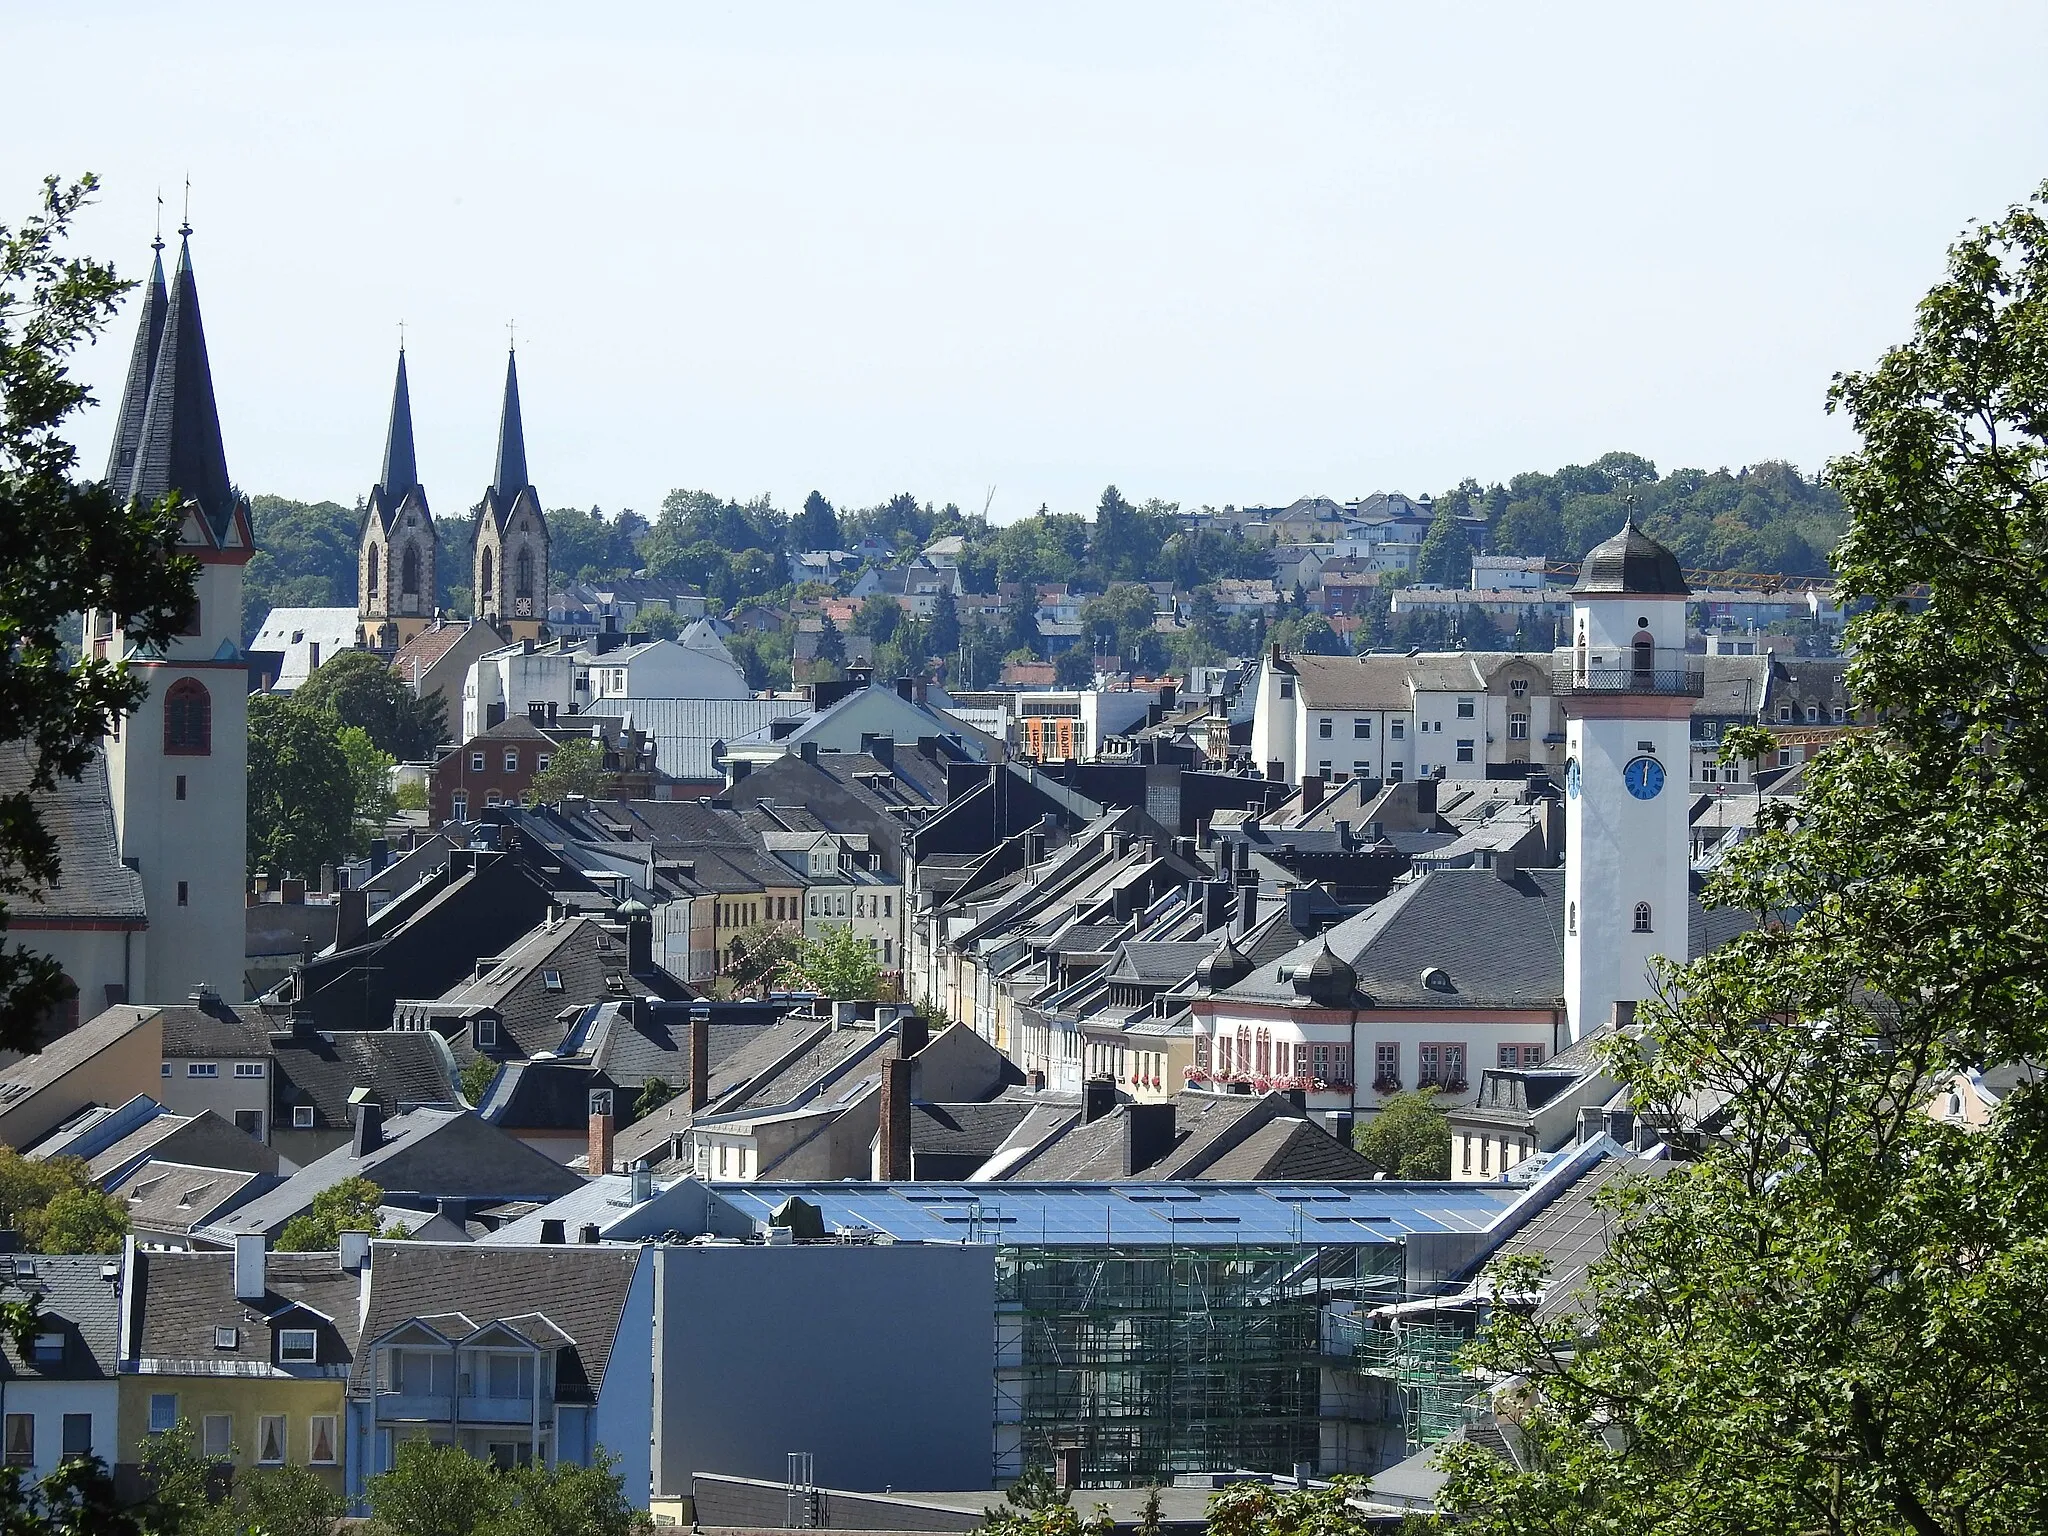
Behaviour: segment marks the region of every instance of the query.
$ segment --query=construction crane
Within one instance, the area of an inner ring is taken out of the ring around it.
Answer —
[[[1723,570],[1688,569],[1683,572],[1687,584],[1694,589],[1752,591],[1767,595],[1783,592],[1802,593],[1827,590],[1833,585],[1827,578],[1786,576],[1782,574]],[[1581,562],[1551,561],[1543,567],[1546,580],[1556,578],[1575,581],[1581,573]]]

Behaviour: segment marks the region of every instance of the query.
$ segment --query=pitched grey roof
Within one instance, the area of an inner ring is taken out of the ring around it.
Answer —
[[[1214,952],[1216,943],[1205,940],[1153,942],[1130,941],[1123,945],[1121,958],[1109,973],[1113,979],[1134,980],[1142,983],[1172,985],[1187,980],[1201,962]]]
[[[152,501],[175,489],[199,510],[219,543],[235,518],[238,502],[226,464],[188,242],[183,241],[172,283],[128,494]]]
[[[1239,1145],[1222,1154],[1205,1168],[1201,1177],[1222,1181],[1293,1181],[1369,1179],[1379,1171],[1375,1165],[1317,1125],[1302,1118],[1275,1118],[1257,1129]]]
[[[578,917],[556,925],[537,927],[495,959],[482,977],[463,981],[442,995],[442,1009],[489,1009],[500,1018],[501,1054],[527,1056],[557,1049],[568,1031],[560,1016],[569,1006],[598,1002],[609,996],[611,979],[625,977],[628,957],[623,943],[594,920]],[[551,991],[545,975],[556,971],[562,984]]]
[[[145,283],[136,336],[118,410],[105,483],[116,500],[124,499],[131,485],[168,305],[162,258],[161,238],[155,242],[151,273]]]
[[[213,996],[196,1003],[165,1007],[160,1014],[163,1030],[163,1053],[166,1058],[233,1058],[262,1059],[270,1054],[268,1023],[260,1009],[250,1007],[238,1010]]]
[[[31,928],[39,920],[93,920],[142,927],[147,920],[140,874],[121,863],[115,831],[104,757],[96,753],[78,780],[59,777],[54,791],[30,791],[31,760],[23,743],[0,743],[0,797],[27,792],[60,851],[61,871],[55,883],[32,893],[9,897],[12,927]],[[105,1006],[105,998],[81,998],[80,1015],[89,1017]]]
[[[557,1395],[570,1401],[591,1399],[601,1385],[640,1254],[639,1248],[568,1245],[531,1246],[403,1243],[373,1243],[371,1298],[363,1337],[372,1342],[413,1318],[458,1312],[476,1328],[495,1320],[535,1319],[535,1310],[570,1342],[559,1362]],[[349,1383],[351,1393],[369,1390],[370,1351],[364,1350]]]
[[[346,1375],[358,1338],[359,1277],[341,1269],[334,1253],[268,1253],[265,1257],[266,1293],[261,1300],[246,1304],[234,1296],[233,1253],[216,1251],[169,1251],[140,1249],[134,1259],[135,1354],[143,1369],[180,1374],[225,1374],[317,1378]],[[274,1333],[285,1329],[313,1328],[318,1336],[316,1361],[311,1364],[282,1364]],[[222,1347],[217,1328],[236,1329],[233,1347]]]
[[[981,1103],[915,1103],[912,1108],[911,1143],[913,1154],[970,1157],[978,1163],[987,1159],[1012,1135],[1034,1107],[1030,1101],[1020,1098]]]
[[[1408,710],[1411,705],[1406,658],[1395,656],[1341,657],[1302,655],[1289,658],[1283,665],[1291,669],[1299,680],[1300,697],[1304,708],[1371,712]]]
[[[414,1105],[454,1106],[458,1098],[441,1040],[426,1031],[348,1031],[325,1034],[303,1029],[274,1043],[274,1099],[279,1125],[291,1125],[293,1107],[310,1103],[314,1109],[314,1130],[349,1129],[353,1122],[349,1098],[357,1088],[366,1088],[387,1119]]]
[[[501,414],[501,422],[491,487],[508,504],[529,485],[516,367],[516,353],[509,351]]]
[[[21,1353],[11,1335],[0,1330],[0,1378],[44,1380],[114,1379],[117,1367],[119,1343],[119,1258],[105,1255],[57,1256],[0,1257],[0,1281],[6,1282],[11,1298],[26,1294],[37,1300],[41,1321],[38,1333],[62,1333],[65,1341],[61,1360],[41,1361]]]
[[[197,1166],[257,1173],[276,1173],[280,1165],[279,1154],[209,1109],[194,1117],[162,1113],[92,1156],[87,1163],[95,1179],[103,1181],[123,1174],[145,1157]]]
[[[105,1048],[148,1023],[158,1010],[149,1006],[124,1004],[111,1007],[37,1051],[0,1068],[0,1101],[10,1108],[35,1091],[54,1084]]]
[[[1541,1319],[1585,1310],[1585,1290],[1589,1268],[1604,1258],[1617,1229],[1613,1214],[1595,1205],[1595,1197],[1603,1190],[1622,1181],[1668,1176],[1677,1166],[1669,1161],[1608,1157],[1594,1164],[1484,1260],[1479,1269],[1499,1259],[1538,1254],[1550,1266],[1544,1297],[1536,1315]]]
[[[804,718],[810,707],[799,700],[751,699],[676,699],[625,697],[594,700],[584,712],[616,718],[630,717],[633,725],[646,732],[656,745],[655,766],[665,777],[688,781],[714,781],[724,777],[715,749],[767,727],[776,720]]]
[[[131,1227],[139,1233],[189,1233],[238,1200],[250,1186],[266,1180],[275,1181],[275,1174],[199,1166],[181,1162],[152,1158],[143,1162],[108,1191],[127,1211]]]

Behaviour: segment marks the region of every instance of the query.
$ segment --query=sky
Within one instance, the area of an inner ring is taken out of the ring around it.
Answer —
[[[77,228],[80,247],[142,275],[161,188],[173,245],[188,175],[193,247],[230,467],[244,490],[354,504],[376,476],[403,321],[423,481],[439,514],[465,511],[489,479],[508,332],[515,325],[531,472],[546,505],[654,511],[672,487],[866,506],[899,491],[995,516],[1091,509],[1103,487],[1200,506],[1426,491],[1632,450],[1666,469],[1787,458],[1810,470],[1851,442],[1824,407],[1828,380],[1903,338],[1951,240],[2048,179],[2048,6],[2029,4],[1162,4],[64,5],[0,0],[11,102],[0,150],[0,223],[26,215],[43,174],[98,173],[105,191]],[[127,311],[78,369],[111,401],[133,338]],[[81,420],[85,463],[104,463],[111,408]]]

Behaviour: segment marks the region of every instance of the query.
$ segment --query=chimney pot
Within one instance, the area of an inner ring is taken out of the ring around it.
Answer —
[[[911,1177],[911,1084],[912,1062],[898,1056],[882,1062],[882,1093],[878,1134],[882,1179],[888,1181],[908,1181]]]
[[[352,1139],[352,1156],[359,1161],[382,1144],[381,1109],[374,1101],[366,1101],[358,1104]]]
[[[1084,1123],[1091,1124],[1114,1112],[1117,1105],[1117,1091],[1113,1080],[1106,1077],[1095,1077],[1087,1080],[1083,1087],[1084,1109]]]
[[[369,1260],[372,1233],[360,1231],[344,1231],[338,1234],[338,1267],[345,1272],[358,1275]]]
[[[542,1218],[539,1242],[548,1245],[562,1245],[565,1241],[565,1225],[563,1220],[558,1218]]]
[[[600,1241],[600,1227],[594,1223],[584,1223],[579,1228],[579,1243],[583,1245],[598,1245]]]
[[[587,1172],[594,1177],[612,1172],[614,1131],[613,1098],[609,1090],[592,1090],[589,1096]]]

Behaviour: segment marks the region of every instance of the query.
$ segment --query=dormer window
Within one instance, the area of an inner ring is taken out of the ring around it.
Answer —
[[[279,1335],[279,1356],[282,1363],[314,1363],[317,1358],[317,1331],[312,1329],[283,1329]]]
[[[33,1342],[33,1358],[38,1363],[58,1363],[63,1360],[65,1352],[65,1335],[61,1332],[37,1333]]]
[[[559,992],[565,990],[561,972],[556,969],[545,969],[542,973],[543,985],[545,990],[551,992]]]
[[[473,1023],[473,1043],[479,1048],[495,1048],[498,1043],[497,1021],[490,1018],[480,1018]]]

